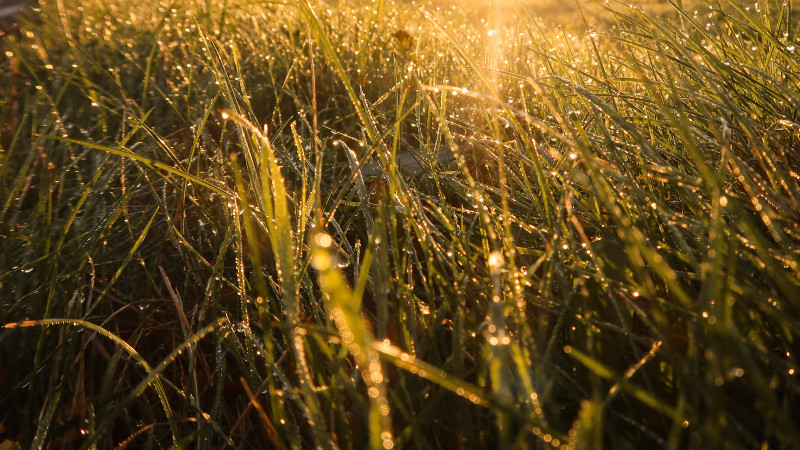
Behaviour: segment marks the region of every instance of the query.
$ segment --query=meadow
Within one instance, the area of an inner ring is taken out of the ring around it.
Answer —
[[[786,449],[800,447],[800,266],[800,26],[792,1],[571,2],[365,1],[45,0],[0,41],[0,448],[199,448],[620,449],[665,448]]]

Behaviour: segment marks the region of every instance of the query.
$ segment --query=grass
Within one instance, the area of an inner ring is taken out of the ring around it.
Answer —
[[[41,11],[27,15],[0,43],[0,236],[0,448],[584,448],[793,448],[800,445],[798,363],[800,328],[800,64],[797,14],[789,3],[638,4],[578,2],[569,14],[558,1],[517,7],[465,8],[454,2],[327,4],[306,0],[271,2],[176,0],[170,3],[117,1],[45,2]]]

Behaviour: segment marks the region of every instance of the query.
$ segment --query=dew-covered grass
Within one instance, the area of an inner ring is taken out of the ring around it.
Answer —
[[[793,448],[800,445],[800,384],[797,377],[800,330],[800,30],[792,1],[700,3],[532,2],[484,6],[455,2],[202,1],[46,0],[0,40],[0,328],[0,447],[41,448],[559,448]]]

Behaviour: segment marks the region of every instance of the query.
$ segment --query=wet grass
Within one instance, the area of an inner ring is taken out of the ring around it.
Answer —
[[[798,362],[800,319],[800,70],[798,24],[792,3],[648,4],[578,3],[565,27],[546,7],[467,9],[456,4],[374,2],[360,7],[312,2],[214,2],[182,0],[161,4],[114,1],[49,2],[0,41],[0,325],[0,445],[27,448],[657,448],[792,448],[800,444]]]

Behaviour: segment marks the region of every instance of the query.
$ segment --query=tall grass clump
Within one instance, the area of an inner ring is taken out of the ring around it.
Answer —
[[[565,28],[540,17],[547,5],[468,9],[455,3],[374,1],[356,5],[305,0],[270,2],[180,0],[159,2],[45,0],[0,39],[0,421],[0,446],[27,448],[712,448],[791,448],[800,445],[798,363],[800,328],[800,75],[798,20],[792,3],[579,3]]]

